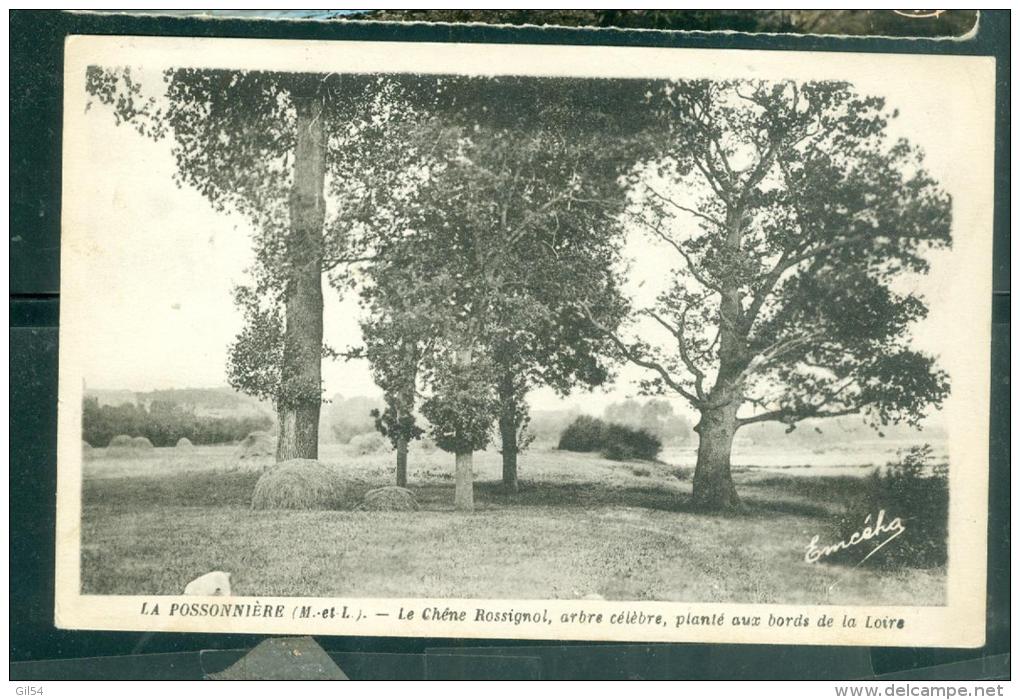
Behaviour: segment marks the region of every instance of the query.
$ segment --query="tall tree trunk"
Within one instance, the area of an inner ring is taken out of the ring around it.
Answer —
[[[455,510],[469,511],[473,510],[473,464],[472,451],[468,449],[459,449],[455,454]],[[466,349],[458,349],[455,353],[455,361],[459,367],[469,366],[472,360],[472,353],[470,348]],[[457,436],[457,443],[462,444],[461,436]]]
[[[500,424],[502,447],[502,479],[504,491],[508,493],[518,493],[518,466],[517,462],[518,454],[517,433],[516,422],[511,418],[509,422],[501,415]]]
[[[407,468],[408,446],[408,441],[406,436],[401,435],[397,437],[396,452],[396,485],[400,487],[407,487]]]
[[[397,423],[396,458],[396,485],[400,487],[407,487],[407,472],[409,435],[405,430],[407,421],[413,420],[417,371],[417,346],[403,337],[400,342],[400,361],[402,369],[401,376],[403,383],[395,395],[395,405],[393,406]]]
[[[699,435],[698,455],[693,482],[693,499],[696,506],[709,510],[726,510],[738,508],[740,504],[731,475],[731,455],[734,436],[739,425],[737,412],[743,397],[742,373],[748,364],[747,329],[743,324],[743,311],[739,288],[734,279],[724,279],[720,286],[719,331],[719,368],[714,385],[707,398],[706,406],[700,408],[701,418],[696,429]],[[735,256],[740,250],[744,221],[744,205],[742,201],[734,205],[727,205],[725,250]]]
[[[516,493],[518,489],[518,467],[517,463],[518,451],[518,410],[512,377],[502,379],[498,387],[500,406],[499,427],[501,436],[502,454],[502,480],[505,493]]]
[[[738,425],[736,416],[738,403],[734,402],[721,407],[702,410],[700,422],[695,429],[699,436],[698,454],[693,481],[693,498],[696,506],[709,510],[729,510],[739,506],[739,501],[731,475],[731,454],[733,441]]]
[[[277,451],[277,461],[299,458],[317,459],[319,417],[321,404],[321,372],[323,321],[322,266],[324,217],[325,141],[322,97],[293,95],[296,114],[296,139],[292,188],[290,198],[290,230],[287,242],[288,278],[285,290],[285,325],[280,397],[278,403],[280,430]]]
[[[471,451],[462,451],[455,454],[455,509],[461,511],[473,511],[473,455]]]

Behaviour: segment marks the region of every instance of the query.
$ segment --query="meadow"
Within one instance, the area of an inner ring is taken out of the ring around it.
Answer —
[[[85,594],[179,594],[190,579],[214,569],[232,572],[235,595],[285,596],[534,599],[604,598],[608,600],[820,604],[942,605],[945,599],[945,568],[877,572],[863,567],[806,563],[803,554],[814,534],[824,543],[837,541],[834,520],[879,457],[868,451],[787,457],[788,465],[762,457],[760,466],[736,458],[735,479],[745,507],[742,512],[715,516],[690,508],[690,450],[667,451],[662,462],[613,462],[599,457],[534,446],[520,457],[521,492],[506,496],[500,485],[500,455],[494,451],[476,453],[475,513],[453,511],[452,456],[439,451],[410,453],[409,485],[421,507],[415,512],[363,512],[355,510],[311,512],[251,511],[250,498],[264,462],[239,467],[232,446],[214,446],[183,452],[164,447],[128,457],[109,456],[104,449],[89,450],[83,465],[82,589]],[[392,483],[392,453],[356,455],[345,445],[323,445],[320,462],[356,466],[368,482],[382,486]]]

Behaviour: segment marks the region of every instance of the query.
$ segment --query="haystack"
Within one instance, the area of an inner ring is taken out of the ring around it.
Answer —
[[[154,449],[152,444],[148,438],[144,437],[135,437],[131,439],[131,445],[133,449],[140,451],[148,451]]]
[[[378,432],[368,432],[362,434],[356,435],[350,439],[349,444],[354,454],[361,456],[379,453],[387,451],[390,447],[389,441]]]
[[[110,440],[108,447],[112,449],[130,449],[132,446],[132,437],[125,435],[117,435]]]
[[[411,491],[405,488],[394,486],[387,486],[381,488],[373,489],[365,494],[363,502],[358,506],[358,510],[381,511],[412,511],[418,509],[418,505]]]
[[[268,433],[263,431],[253,431],[240,443],[236,452],[236,457],[240,460],[263,457],[270,457],[275,456],[276,446],[274,437]]]
[[[194,449],[193,443],[186,437],[181,437],[177,442],[175,446],[178,451],[189,451]]]
[[[337,510],[350,507],[357,499],[358,486],[346,479],[340,470],[326,466],[315,460],[305,459],[293,459],[278,464],[264,473],[256,484],[252,499],[252,510]]]

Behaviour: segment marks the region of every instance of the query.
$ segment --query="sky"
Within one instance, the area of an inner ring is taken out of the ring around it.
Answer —
[[[197,191],[173,184],[175,167],[169,142],[151,142],[123,125],[117,127],[109,110],[95,104],[85,117],[90,172],[78,185],[90,203],[83,225],[89,229],[89,246],[83,260],[92,281],[83,324],[96,342],[83,343],[81,362],[87,387],[144,391],[155,389],[226,386],[225,350],[241,326],[241,318],[231,302],[231,289],[246,280],[245,269],[253,260],[250,231],[239,216],[215,212]],[[962,156],[945,138],[939,125],[953,119],[954,106],[937,93],[900,75],[874,76],[866,91],[883,95],[900,113],[890,135],[907,137],[925,151],[927,168],[955,198],[966,192],[967,183],[955,165]],[[933,255],[931,275],[903,282],[917,289],[932,303],[930,316],[913,330],[917,347],[938,354],[941,338],[953,332],[954,320],[944,303],[954,269],[950,253]],[[654,295],[679,261],[636,229],[629,229],[625,251],[632,268],[631,290],[647,298]],[[635,395],[644,370],[623,366],[613,387],[562,399],[547,390],[536,390],[529,399],[534,409],[544,410],[578,406],[597,414],[608,404]],[[343,300],[325,283],[325,342],[337,349],[359,344],[359,310],[353,295]],[[322,369],[326,396],[378,395],[366,362],[326,361]],[[678,399],[677,412],[689,413]],[[954,238],[966,233],[954,229]]]

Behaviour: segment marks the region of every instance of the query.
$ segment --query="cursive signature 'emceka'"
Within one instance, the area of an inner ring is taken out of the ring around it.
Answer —
[[[865,518],[864,527],[859,531],[853,533],[849,538],[831,545],[819,546],[820,535],[815,535],[806,548],[805,561],[809,563],[814,563],[835,553],[878,538],[888,534],[884,540],[865,556],[861,563],[905,531],[905,527],[901,519],[897,517],[885,524],[885,510],[880,510],[873,526],[869,524],[872,518],[870,514]]]

